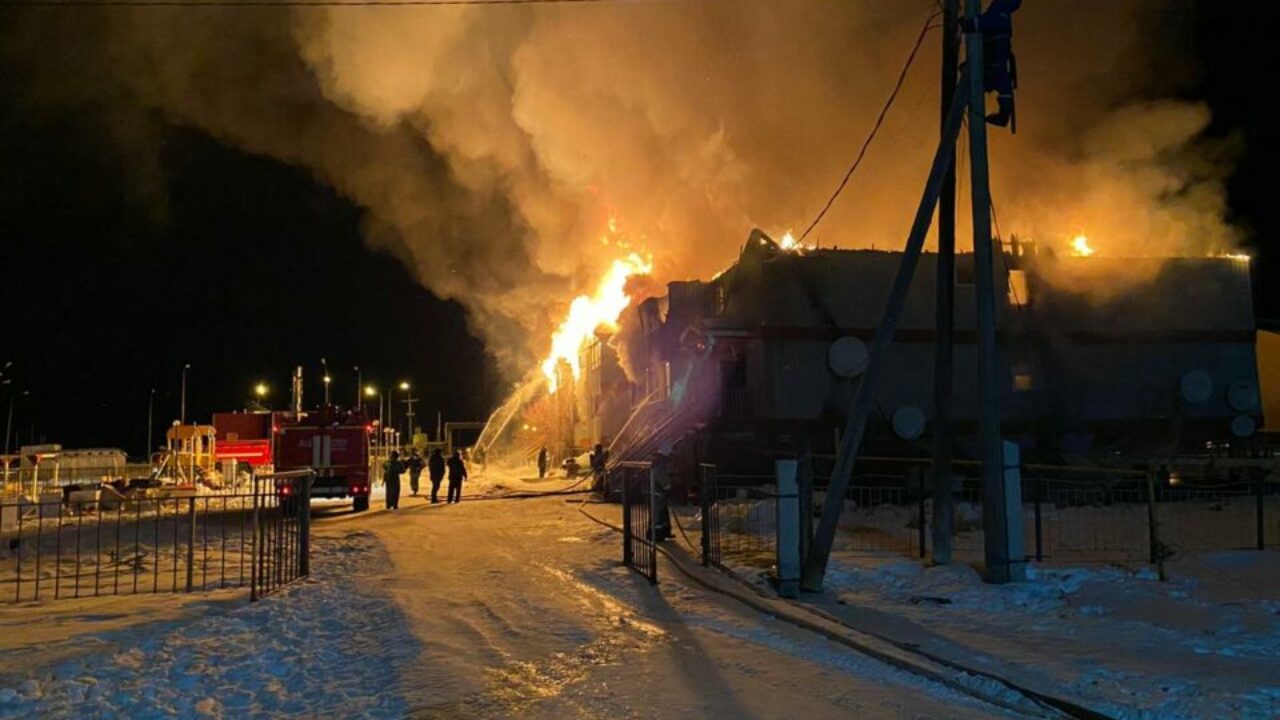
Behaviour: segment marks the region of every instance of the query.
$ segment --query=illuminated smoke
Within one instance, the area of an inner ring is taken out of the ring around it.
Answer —
[[[9,70],[32,78],[35,101],[102,115],[119,142],[141,146],[149,124],[121,122],[120,107],[154,108],[169,122],[200,128],[225,142],[303,167],[365,209],[366,242],[403,260],[431,292],[460,301],[510,379],[539,364],[575,296],[592,293],[612,264],[634,252],[650,252],[658,278],[708,277],[731,261],[753,226],[774,230],[807,226],[862,142],[932,2],[709,0],[702,2],[607,3],[593,6],[237,9],[119,9],[12,15],[3,57]],[[1016,38],[1021,82],[1017,136],[992,131],[992,188],[1002,229],[1040,242],[1065,244],[1083,230],[1100,255],[1233,252],[1236,234],[1224,221],[1226,155],[1200,138],[1210,119],[1203,105],[1159,98],[1180,91],[1159,79],[1185,77],[1189,61],[1151,49],[1150,40],[1168,41],[1170,23],[1153,22],[1175,11],[1163,0],[1090,3],[1038,0],[1019,11]],[[899,248],[906,236],[938,133],[938,37],[933,32],[861,170],[811,240],[823,246]],[[602,243],[613,218],[629,230],[627,247]],[[53,48],[30,38],[59,38]]]

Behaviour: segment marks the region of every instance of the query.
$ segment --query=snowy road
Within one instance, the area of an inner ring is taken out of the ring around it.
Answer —
[[[429,507],[411,499],[399,512],[321,519],[316,524],[312,579],[263,602],[249,604],[240,596],[194,601],[195,596],[111,598],[115,622],[86,604],[60,626],[65,638],[23,642],[20,618],[13,618],[0,662],[0,717],[336,717],[398,718],[579,717],[587,718],[1002,717],[1003,711],[702,590],[693,590],[668,566],[657,589],[618,564],[618,536],[586,519],[562,496]],[[597,513],[618,512],[611,506],[595,506]],[[156,602],[172,603],[157,613]]]
[[[450,507],[410,506],[396,514],[377,514],[358,524],[382,541],[391,562],[386,571],[369,579],[384,588],[407,618],[409,631],[420,648],[417,661],[400,667],[402,695],[416,717],[793,717],[990,717],[999,711],[724,599],[688,588],[669,568],[657,589],[618,565],[618,536],[586,519],[564,498],[465,503]]]

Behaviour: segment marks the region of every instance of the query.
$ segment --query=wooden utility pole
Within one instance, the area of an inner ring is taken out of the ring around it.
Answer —
[[[951,407],[953,388],[953,330],[954,318],[956,167],[952,162],[943,180],[938,207],[938,248],[936,274],[936,319],[934,383],[934,461],[932,523],[932,556],[934,564],[946,564],[951,561],[954,518],[954,502],[951,471],[952,449]],[[941,82],[941,132],[945,141],[946,121],[950,102],[955,94],[959,55],[959,0],[944,0]]]
[[[869,352],[868,365],[857,387],[825,501],[821,518],[802,571],[801,589],[814,592],[821,591],[826,568],[855,461],[874,405],[874,396],[887,359],[887,352],[906,303],[907,295],[938,201],[944,176],[954,159],[961,121],[967,104],[966,70],[952,99],[942,138],[936,151],[926,185],[911,228],[903,254]]]
[[[978,391],[980,423],[985,571],[987,582],[1000,583],[1023,579],[1016,576],[1023,572],[1022,558],[1014,565],[1009,557],[1008,516],[1009,510],[1005,495],[1004,453],[999,410],[998,360],[996,344],[996,316],[993,249],[991,231],[991,205],[988,170],[983,51],[983,38],[977,22],[981,12],[981,0],[966,0],[965,15],[970,22],[965,37],[969,108],[968,122],[970,157],[976,304],[978,331]]]

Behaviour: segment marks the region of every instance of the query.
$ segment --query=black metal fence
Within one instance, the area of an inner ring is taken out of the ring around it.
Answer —
[[[623,517],[623,557],[625,565],[635,570],[648,579],[651,584],[657,584],[657,561],[655,515],[655,495],[649,462],[624,462],[618,464],[611,472],[616,478],[621,490]]]
[[[1186,478],[1161,478],[1131,470],[1027,465],[1022,472],[1023,545],[1028,559],[1081,563],[1156,563],[1180,553],[1274,547],[1280,542],[1280,485],[1262,482],[1260,476],[1218,483]],[[927,461],[881,458],[855,477],[843,500],[845,505],[834,549],[841,552],[894,554],[923,559],[929,551],[933,499]],[[772,476],[725,475],[711,465],[702,465],[699,502],[704,563],[770,564],[776,551],[776,487]],[[953,554],[959,559],[976,560],[983,558],[982,501],[979,478],[959,476],[954,494]],[[802,542],[826,498],[826,476],[814,476],[811,501],[802,482],[801,514]]]
[[[305,502],[292,502],[276,488],[279,483],[290,483],[290,494],[309,492],[309,471],[258,477],[251,491],[213,495],[171,492],[163,488],[139,488],[122,494],[96,486],[65,492],[58,498],[31,500],[24,498],[0,501],[0,602],[16,603],[122,594],[189,592],[249,586],[255,599],[307,574],[309,515]]]
[[[310,469],[257,477],[254,478],[255,518],[253,571],[251,575],[251,600],[257,600],[309,575],[310,537],[310,507],[311,489],[314,474]]]

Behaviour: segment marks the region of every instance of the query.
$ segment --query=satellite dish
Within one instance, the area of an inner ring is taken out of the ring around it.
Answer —
[[[893,430],[897,436],[905,440],[914,440],[919,438],[923,433],[926,423],[925,415],[916,405],[906,405],[897,409],[893,414],[892,421]]]
[[[1247,413],[1257,409],[1259,402],[1259,395],[1257,387],[1251,382],[1234,382],[1228,387],[1227,400],[1230,407],[1238,412]]]
[[[866,370],[869,360],[869,354],[865,343],[856,337],[844,336],[834,341],[829,348],[828,357],[829,366],[836,375],[846,378],[852,378],[860,376]]]
[[[1182,376],[1180,384],[1181,397],[1188,402],[1195,404],[1205,402],[1212,395],[1213,387],[1212,378],[1205,372],[1201,370],[1192,370]]]
[[[1238,415],[1231,421],[1231,432],[1237,437],[1244,438],[1252,436],[1256,429],[1256,425],[1254,421],[1250,416],[1244,415]]]

